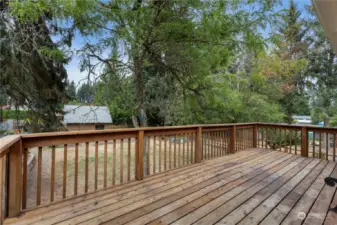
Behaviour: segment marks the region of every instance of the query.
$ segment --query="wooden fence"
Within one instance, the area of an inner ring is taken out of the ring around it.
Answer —
[[[211,159],[251,148],[261,148],[277,150],[307,157],[335,160],[336,137],[337,129],[258,123],[244,123],[237,124],[201,125],[166,127],[142,128],[121,129],[97,131],[60,132],[10,136],[0,139],[0,192],[1,200],[0,204],[1,222],[4,218],[18,216],[21,212],[51,204],[86,194],[98,192],[112,186],[140,180],[147,176],[154,176],[158,173]],[[34,157],[36,162],[33,167],[29,166],[29,157]]]

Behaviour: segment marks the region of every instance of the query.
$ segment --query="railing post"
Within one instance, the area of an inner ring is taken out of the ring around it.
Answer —
[[[253,127],[253,148],[257,148],[257,144],[258,134],[258,126],[256,123]]]
[[[301,156],[306,157],[308,157],[308,134],[307,127],[302,127],[301,132]]]
[[[136,147],[136,180],[142,180],[144,176],[143,170],[144,164],[143,156],[144,152],[144,132],[145,131],[142,130],[138,131]]]
[[[195,155],[195,163],[200,163],[202,160],[202,127],[199,126],[197,129],[196,135],[196,139],[195,142],[196,140]]]
[[[8,216],[11,217],[16,217],[20,215],[21,205],[21,200],[22,178],[22,141],[20,140],[14,144],[10,147],[9,160],[9,178],[8,199]]]
[[[230,149],[230,153],[235,153],[236,137],[236,125],[233,125],[232,128],[231,132],[232,136],[231,134]]]

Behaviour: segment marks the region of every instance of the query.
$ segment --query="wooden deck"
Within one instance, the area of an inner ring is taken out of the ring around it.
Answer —
[[[86,224],[90,225],[99,224],[231,224],[249,225],[260,224],[266,225],[281,224],[298,224],[313,225],[317,224],[337,225],[337,214],[327,210],[337,205],[337,197],[336,188],[330,187],[324,184],[324,178],[328,176],[337,177],[337,168],[336,163],[273,151],[257,149],[251,149],[226,156],[162,173],[148,177],[141,181],[136,181],[84,196],[75,198],[48,206],[25,212],[21,217],[5,220],[5,224]]]

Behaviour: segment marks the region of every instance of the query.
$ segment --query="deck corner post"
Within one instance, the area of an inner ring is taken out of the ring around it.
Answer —
[[[195,161],[196,163],[200,163],[202,160],[202,128],[200,125],[197,129],[196,136],[195,155]]]
[[[237,134],[236,129],[236,125],[233,125],[231,130],[230,149],[230,153],[233,153],[231,154],[235,153],[236,143],[236,132]]]
[[[136,180],[142,180],[144,176],[143,170],[144,166],[144,162],[143,158],[144,152],[144,130],[139,130],[137,135],[136,150]]]
[[[9,158],[9,171],[8,204],[8,217],[16,217],[20,215],[21,207],[21,201],[22,179],[22,143],[21,139],[18,141],[10,147]]]
[[[253,148],[257,148],[257,144],[258,132],[258,126],[256,123],[253,127]]]
[[[301,156],[306,157],[308,157],[308,134],[307,127],[302,127],[301,130]]]

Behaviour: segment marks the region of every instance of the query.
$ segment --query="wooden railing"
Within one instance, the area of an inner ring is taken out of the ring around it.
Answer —
[[[140,180],[147,176],[154,176],[158,173],[211,159],[255,147],[276,150],[308,157],[335,160],[336,138],[337,129],[327,128],[258,123],[237,124],[201,125],[169,127],[139,128],[96,131],[68,132],[59,132],[11,136],[0,139],[0,178],[1,185],[0,189],[1,199],[0,205],[1,221],[5,218],[17,216],[24,211],[83,195],[99,191],[112,186]]]

